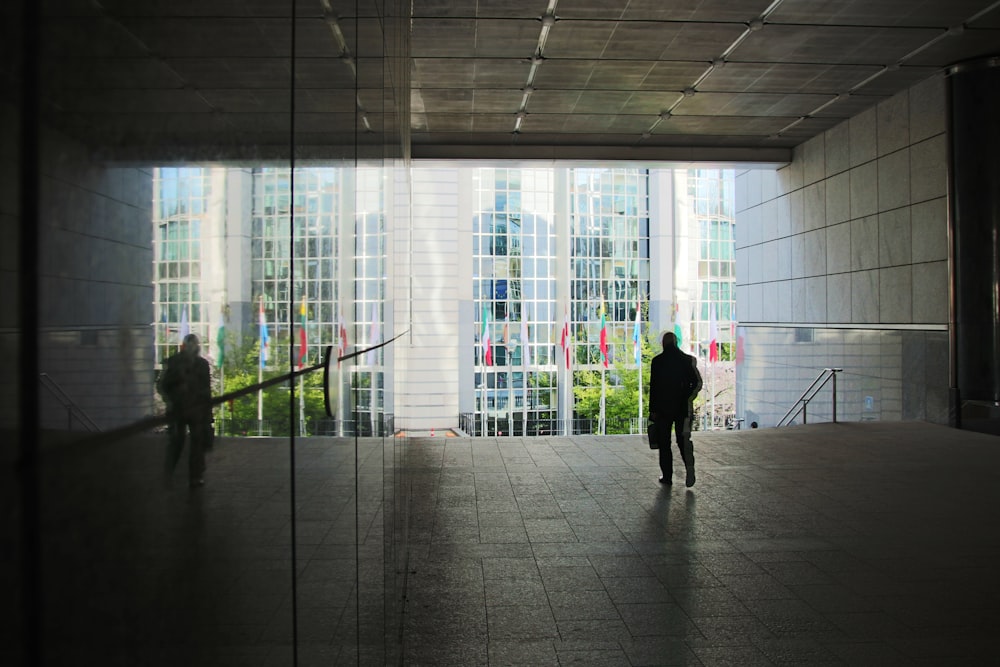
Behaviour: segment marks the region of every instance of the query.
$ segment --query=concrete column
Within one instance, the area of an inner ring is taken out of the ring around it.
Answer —
[[[962,427],[963,416],[1000,422],[995,410],[1000,404],[1000,246],[1000,146],[1000,56],[959,63],[949,68],[948,91],[950,169],[949,188],[950,202],[952,322],[951,422]]]

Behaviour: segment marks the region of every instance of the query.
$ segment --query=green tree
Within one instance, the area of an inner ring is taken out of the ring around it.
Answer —
[[[630,354],[626,361],[618,361],[606,373],[606,391],[605,410],[607,434],[629,433],[629,419],[638,417],[638,387],[639,375]],[[574,371],[575,414],[579,417],[592,420],[596,423],[600,416],[601,375],[600,370]],[[659,340],[651,341],[646,333],[641,338],[641,351],[643,398],[643,417],[648,416],[650,367],[651,359],[661,351]],[[694,411],[696,418],[703,408],[705,392],[701,392],[694,400]],[[697,418],[693,420],[693,428],[698,429],[700,425]],[[623,341],[618,338],[610,341],[619,344]],[[704,378],[706,369],[698,368]],[[728,346],[723,349],[728,354]]]
[[[234,337],[227,336],[227,349],[224,372],[225,387],[219,387],[218,371],[215,385],[219,394],[228,393],[254,385],[258,383],[259,341],[255,336],[247,335],[238,344]],[[294,415],[290,414],[290,388],[286,382],[263,389],[262,414],[264,420],[269,423],[272,436],[289,436],[293,427],[298,434],[299,422],[299,382],[295,379],[296,390]],[[219,415],[250,434],[255,433],[258,403],[256,392],[221,406]],[[326,417],[321,371],[315,371],[302,377],[306,424]],[[272,337],[271,358],[262,375],[265,380],[288,373],[288,335],[280,337]]]
[[[629,419],[638,417],[639,375],[631,355],[624,361],[616,361],[611,369],[605,371],[606,385],[605,414],[608,433],[629,433]],[[574,372],[575,413],[580,417],[598,420],[600,416],[601,372],[592,370]],[[639,337],[642,371],[643,413],[648,415],[648,382],[651,359],[660,351],[653,348],[646,334]],[[623,341],[619,338],[611,337],[608,342],[620,345]]]

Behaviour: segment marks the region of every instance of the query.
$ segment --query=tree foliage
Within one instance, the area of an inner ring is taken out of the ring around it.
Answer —
[[[629,420],[638,417],[639,373],[634,364],[633,356],[629,355],[626,361],[616,361],[611,369],[605,370],[605,417],[607,433],[629,433]],[[574,372],[575,414],[581,418],[597,421],[600,416],[601,372],[592,370]],[[643,419],[649,414],[649,383],[651,359],[661,352],[659,340],[651,341],[646,333],[640,337],[643,399]],[[701,393],[694,401],[696,413],[703,400]],[[619,344],[623,341],[618,338],[611,341]],[[699,369],[703,374],[705,369]]]
[[[608,433],[629,433],[628,420],[638,417],[639,383],[639,373],[630,354],[627,361],[617,360],[610,369],[605,371],[605,415]],[[580,417],[596,420],[600,417],[601,375],[599,370],[574,371],[575,412]],[[652,358],[659,350],[654,350],[647,337],[644,335],[640,337],[643,393],[643,412],[648,415],[648,383],[650,363]],[[622,343],[620,339],[611,338],[611,343]]]
[[[235,336],[228,338],[224,372],[214,370],[216,394],[224,394],[258,384],[259,341],[255,336],[247,335],[240,341],[235,340]],[[263,389],[262,417],[270,426],[270,433],[274,436],[290,436],[293,425],[298,434],[300,408],[299,390],[300,384],[296,378],[294,405],[290,404],[291,389],[286,382]],[[325,405],[322,382],[324,374],[318,370],[302,376],[301,386],[304,399],[306,424],[326,418]],[[256,424],[258,413],[258,396],[254,393],[234,400],[220,407],[217,416],[229,420],[243,430],[251,431]],[[288,335],[272,338],[270,349],[271,357],[261,375],[264,380],[289,373],[288,350]],[[223,378],[225,387],[218,386]]]

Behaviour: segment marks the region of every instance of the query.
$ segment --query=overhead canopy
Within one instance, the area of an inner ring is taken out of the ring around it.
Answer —
[[[326,159],[371,155],[455,158],[784,161],[791,148],[957,62],[1000,52],[1000,3],[981,0],[425,0],[378,2],[298,0],[294,34],[289,0],[45,0],[40,60],[42,109],[49,122],[113,157],[148,159],[233,159],[286,157],[293,141],[300,157]],[[17,88],[17,20],[4,20],[4,85],[9,94]]]

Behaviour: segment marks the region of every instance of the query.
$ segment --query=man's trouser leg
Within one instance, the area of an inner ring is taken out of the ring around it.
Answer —
[[[678,447],[685,465],[686,471],[686,486],[690,487],[694,485],[695,481],[695,464],[693,452],[693,442],[691,438],[691,417],[680,419],[683,427],[679,428],[678,437]]]
[[[659,450],[658,454],[661,473],[666,483],[670,483],[672,479],[672,469],[671,434],[675,426],[675,422],[669,418],[662,418],[657,422]]]
[[[172,475],[183,449],[185,433],[186,428],[184,422],[178,419],[171,419],[168,423],[168,441],[165,458],[165,474],[168,476]]]
[[[206,433],[206,424],[199,420],[191,420],[188,424],[190,428],[190,433],[189,472],[189,477],[191,481],[201,480],[205,471],[205,451],[204,444]]]

